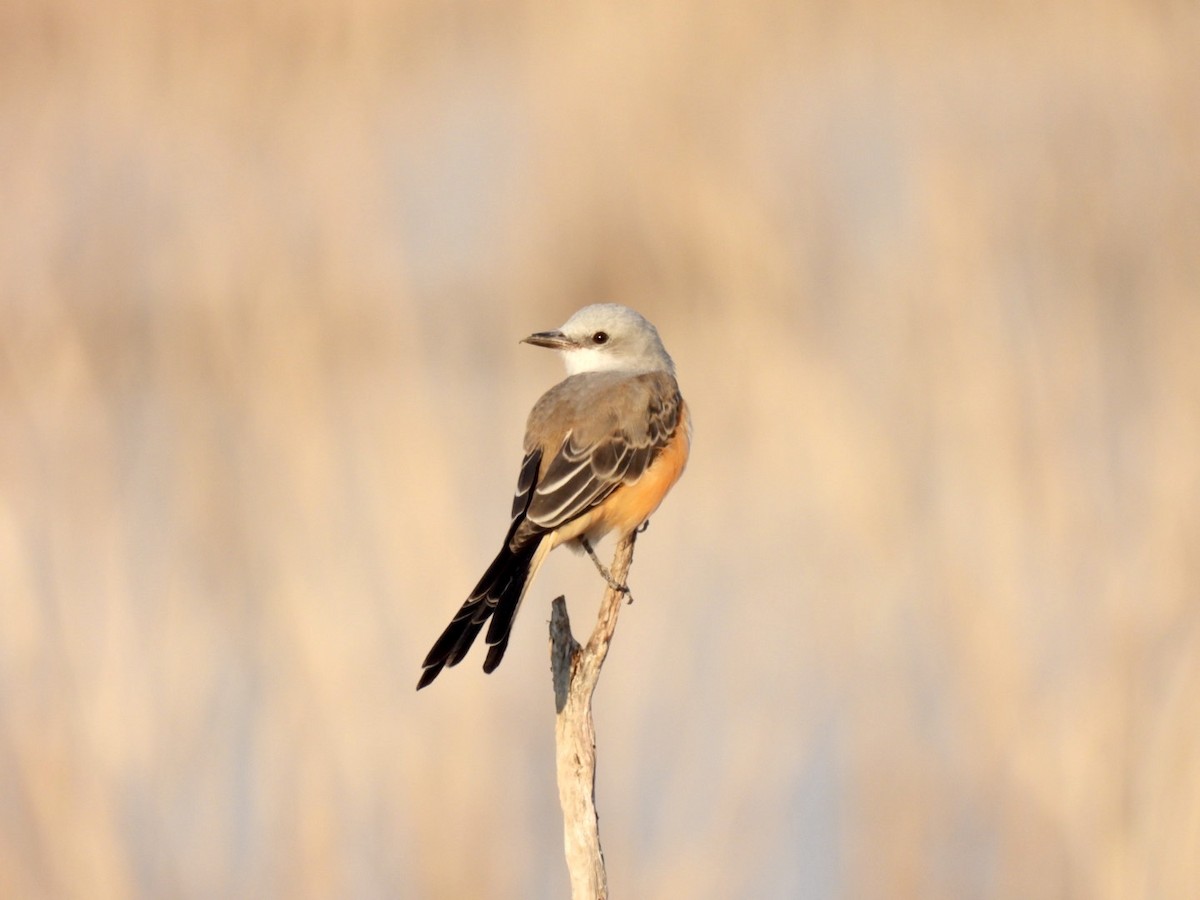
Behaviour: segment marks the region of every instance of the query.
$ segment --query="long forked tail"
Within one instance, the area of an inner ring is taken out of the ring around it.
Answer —
[[[463,659],[484,625],[492,619],[485,639],[489,647],[483,666],[485,672],[490,673],[499,665],[507,648],[515,615],[526,590],[549,548],[544,539],[528,541],[525,546],[513,551],[507,541],[458,612],[434,644],[423,662],[423,671],[417,686],[418,691],[433,682],[445,666],[455,666]]]

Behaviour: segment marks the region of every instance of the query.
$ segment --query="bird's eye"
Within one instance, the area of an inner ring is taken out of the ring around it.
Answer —
[[[593,344],[601,345],[607,342],[610,336],[604,331],[597,331],[592,337]]]

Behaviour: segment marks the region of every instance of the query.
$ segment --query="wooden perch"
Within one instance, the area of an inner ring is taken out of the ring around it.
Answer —
[[[551,660],[556,709],[556,744],[557,778],[564,823],[565,854],[571,881],[573,900],[602,900],[607,897],[607,881],[594,801],[595,773],[595,736],[591,705],[593,695],[626,593],[609,585],[605,592],[595,628],[586,646],[581,647],[571,633],[565,598],[561,596],[553,600],[550,627]],[[625,585],[631,563],[636,533],[632,533],[618,542],[610,572],[613,584]]]

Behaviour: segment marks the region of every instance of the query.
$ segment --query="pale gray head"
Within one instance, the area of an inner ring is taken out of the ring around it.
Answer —
[[[562,354],[568,375],[600,371],[623,371],[633,373],[664,371],[674,374],[674,366],[662,343],[654,326],[636,311],[617,304],[595,304],[580,309],[558,330],[535,333],[524,339],[527,343],[559,350]]]

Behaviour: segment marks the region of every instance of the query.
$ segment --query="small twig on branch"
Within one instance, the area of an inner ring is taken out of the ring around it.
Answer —
[[[595,773],[595,738],[591,701],[615,628],[622,601],[628,591],[625,586],[637,534],[632,533],[618,542],[610,571],[611,578],[600,607],[597,624],[586,646],[581,647],[572,635],[564,596],[553,600],[550,626],[551,658],[556,710],[556,750],[558,787],[564,820],[564,844],[574,900],[600,900],[607,897],[607,882],[594,799]]]

